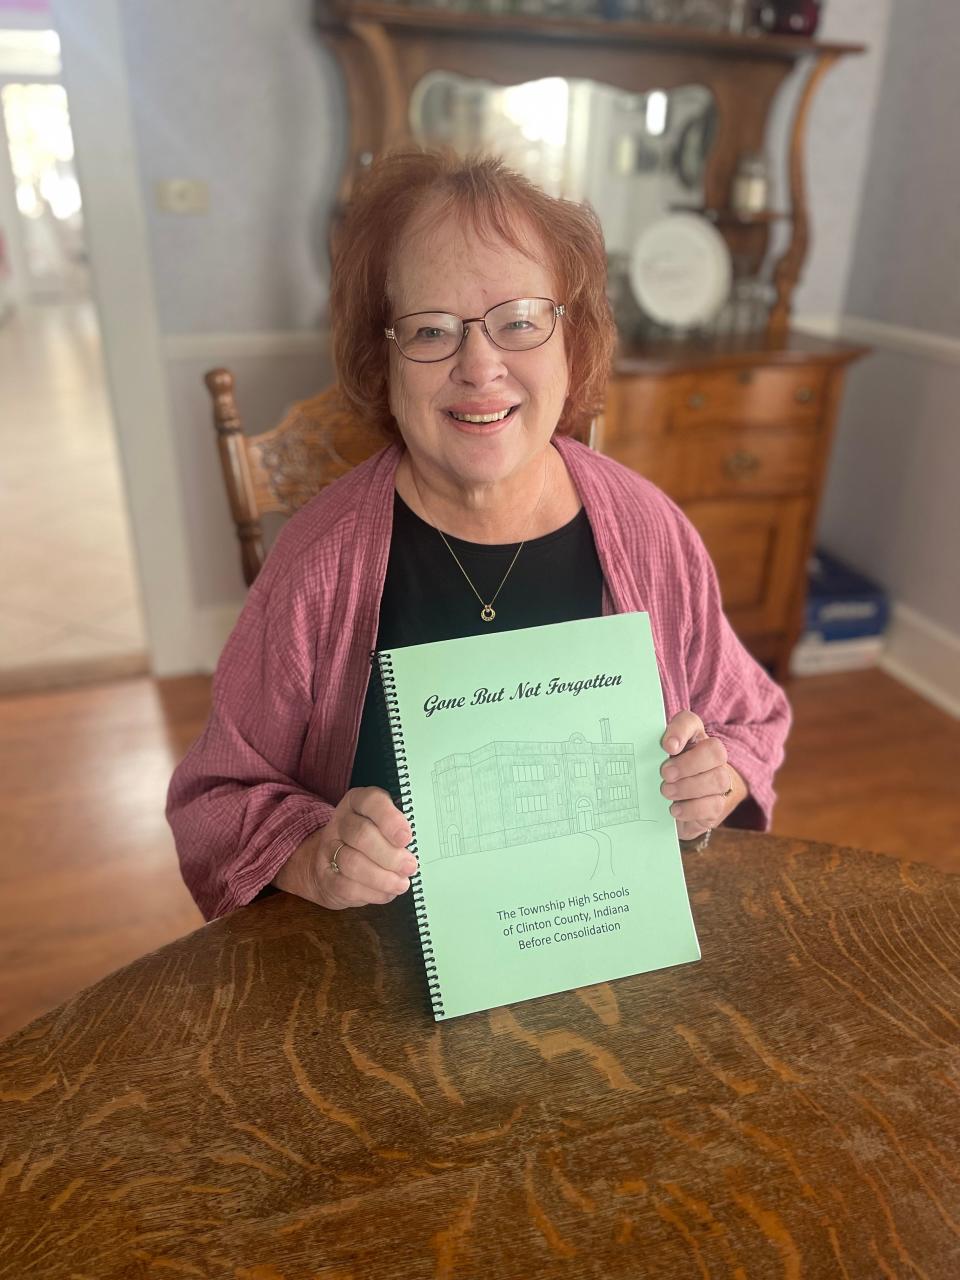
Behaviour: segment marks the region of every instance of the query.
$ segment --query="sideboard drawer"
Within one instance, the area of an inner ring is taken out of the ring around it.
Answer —
[[[669,414],[670,426],[679,429],[698,428],[732,422],[743,425],[790,426],[815,426],[823,414],[825,402],[826,372],[823,368],[805,366],[801,368],[760,366],[746,369],[730,369],[700,374],[696,373],[676,379],[673,386]]]
[[[796,564],[802,560],[810,505],[805,498],[755,499],[736,504],[720,501],[685,504],[684,510],[701,535],[717,571],[724,607],[731,623],[743,638],[753,634],[774,632],[788,626],[796,581]]]
[[[687,437],[679,443],[672,475],[671,495],[679,501],[747,495],[786,495],[807,493],[813,483],[818,444],[816,433],[792,430],[714,430]]]
[[[735,341],[712,352],[696,344],[677,348],[675,355],[658,346],[623,355],[609,386],[604,416],[594,446],[644,475],[679,503],[701,535],[717,568],[726,614],[741,640],[763,661],[771,663],[781,679],[787,674],[789,656],[801,623],[807,560],[828,450],[846,367],[860,351],[791,334],[782,340],[759,338],[755,350]]]

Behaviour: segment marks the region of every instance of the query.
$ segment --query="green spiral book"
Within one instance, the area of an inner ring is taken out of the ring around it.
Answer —
[[[402,648],[377,653],[406,815],[411,824],[420,865],[412,884],[434,1015],[438,1020],[700,959],[673,818],[659,789],[664,709],[648,616],[637,612]]]

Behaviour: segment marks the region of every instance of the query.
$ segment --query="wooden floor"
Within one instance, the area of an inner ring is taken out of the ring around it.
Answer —
[[[164,794],[172,766],[202,727],[208,706],[209,680],[197,677],[165,681],[140,678],[92,688],[0,699],[0,1038],[114,969],[202,924],[179,877],[172,842],[163,817]],[[878,671],[795,680],[789,690],[796,716],[787,761],[780,775],[775,832],[888,852],[960,873],[960,804],[955,763],[960,757],[960,724]]]

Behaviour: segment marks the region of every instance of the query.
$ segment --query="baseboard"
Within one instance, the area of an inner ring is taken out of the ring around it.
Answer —
[[[960,637],[906,605],[900,604],[894,606],[885,652],[880,664],[888,673],[955,718],[960,719]]]
[[[126,654],[113,654],[98,658],[89,658],[30,664],[0,669],[0,697],[5,697],[70,689],[85,685],[106,683],[150,674],[150,665],[147,652],[139,651]]]

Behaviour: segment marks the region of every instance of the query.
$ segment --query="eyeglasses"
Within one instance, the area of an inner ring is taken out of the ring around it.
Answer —
[[[565,314],[565,306],[546,298],[522,298],[509,300],[490,308],[483,316],[464,319],[449,313],[430,311],[407,314],[396,319],[391,327],[385,329],[385,337],[395,342],[401,354],[412,361],[424,363],[438,362],[451,357],[461,349],[469,324],[480,324],[487,335],[496,346],[505,351],[521,351],[533,349],[546,343],[553,334],[557,319]]]

